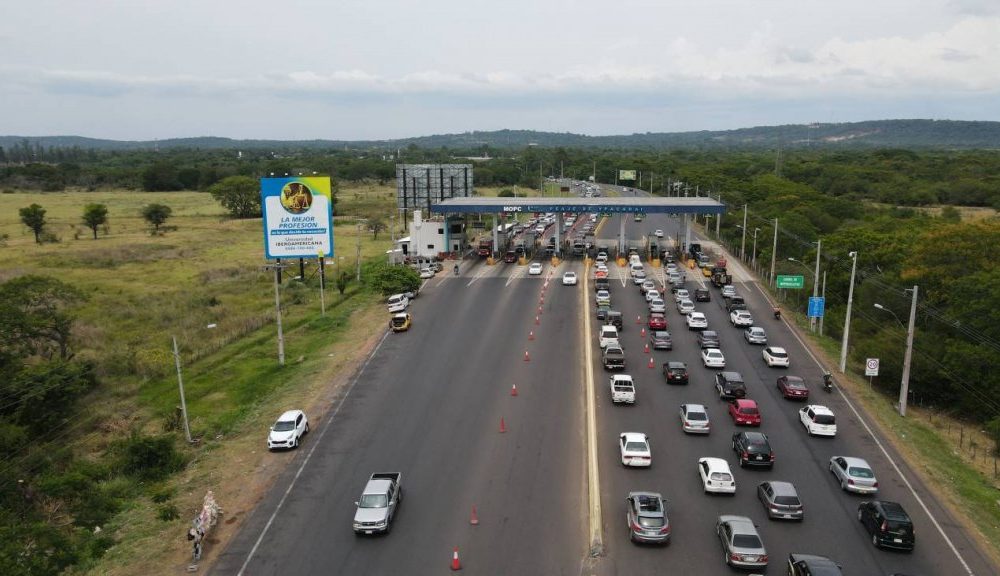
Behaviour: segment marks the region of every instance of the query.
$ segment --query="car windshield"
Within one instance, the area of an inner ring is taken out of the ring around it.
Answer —
[[[771,356],[777,358],[784,358],[788,355],[784,352],[776,351],[772,350],[770,353]]]
[[[626,451],[637,452],[644,452],[648,450],[647,445],[643,442],[627,442],[625,447]]]
[[[870,479],[874,478],[873,472],[869,469],[861,467],[849,467],[848,472],[850,476],[857,478],[861,478]]]
[[[383,508],[387,507],[387,495],[383,494],[364,494],[359,503],[359,508]]]
[[[274,426],[274,431],[282,432],[286,431],[290,431],[295,429],[295,423],[292,419],[288,421],[278,421]]]
[[[835,425],[835,418],[833,415],[823,414],[817,414],[814,418],[815,424],[828,425]]]
[[[776,504],[788,506],[797,506],[801,504],[798,498],[793,496],[778,496],[773,499]]]
[[[710,479],[714,481],[726,482],[732,480],[731,474],[722,472],[714,472],[710,474]]]
[[[707,414],[700,412],[688,412],[686,416],[688,420],[693,421],[703,421],[707,420]]]
[[[744,408],[740,408],[739,412],[742,414],[746,414],[750,415],[757,414],[759,410],[755,407],[742,407]]]
[[[733,548],[758,549],[762,548],[762,544],[758,536],[749,534],[735,534],[733,537]]]

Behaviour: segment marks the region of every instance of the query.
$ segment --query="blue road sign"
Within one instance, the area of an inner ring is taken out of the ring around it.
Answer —
[[[822,297],[810,297],[809,300],[807,313],[808,317],[814,317],[818,318],[824,316],[825,306],[825,299]]]

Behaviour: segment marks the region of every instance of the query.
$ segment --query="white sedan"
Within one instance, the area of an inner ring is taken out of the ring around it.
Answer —
[[[686,299],[690,299],[690,294],[688,290],[683,288],[677,290],[674,294],[675,301],[679,303],[682,300]]]
[[[704,492],[709,493],[721,493],[734,494],[736,490],[736,485],[734,477],[727,462],[724,459],[711,457],[699,458],[698,465],[698,469],[703,485]]]
[[[687,299],[683,299],[677,302],[677,306],[678,310],[681,314],[686,315],[694,312],[695,308],[694,304],[691,300]]]
[[[562,277],[562,284],[566,286],[573,286],[577,285],[577,276],[575,272],[565,272]]]
[[[664,301],[660,298],[656,298],[649,302],[649,311],[652,313],[666,313],[666,306]]]
[[[733,326],[738,327],[749,327],[753,325],[753,318],[749,311],[745,310],[735,310],[730,313],[730,320]]]
[[[543,265],[538,262],[534,262],[529,266],[528,273],[530,275],[541,275],[543,270]]]
[[[762,355],[764,360],[769,367],[773,367],[777,366],[784,367],[789,367],[790,362],[788,354],[784,348],[775,346],[769,346],[764,348]]]
[[[626,466],[639,467],[647,467],[651,466],[651,449],[646,435],[642,433],[632,432],[620,433],[620,440],[619,444],[622,464]]]
[[[430,268],[422,268],[419,273],[420,279],[429,279],[435,277],[435,271]]]
[[[699,330],[706,329],[708,325],[707,323],[707,319],[703,313],[699,312],[691,312],[686,316],[686,320],[689,330]]]
[[[659,229],[657,229],[654,231],[654,235],[658,238],[663,238],[664,234],[663,230]]]
[[[705,368],[717,368],[721,369],[725,368],[725,360],[724,356],[718,348],[707,348],[702,351],[701,355]]]

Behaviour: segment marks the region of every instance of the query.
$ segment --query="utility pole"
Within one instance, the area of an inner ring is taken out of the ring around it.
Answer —
[[[821,252],[821,239],[817,239],[817,252],[814,276],[814,284],[813,297],[815,298],[819,296],[819,271]],[[816,317],[810,317],[810,325],[811,331],[816,332]]]
[[[774,220],[774,233],[772,251],[772,256],[771,260],[769,284],[774,286],[775,280],[775,271],[776,257],[778,234],[778,220],[776,217]]]
[[[744,213],[742,229],[742,241],[741,245],[740,256],[741,260],[745,260],[745,246],[746,236],[747,214],[747,205],[745,202],[744,207]]]
[[[912,292],[912,297],[910,313],[907,331],[907,338],[900,391],[899,396],[899,410],[900,416],[905,417],[908,397],[908,390],[915,325],[915,318],[918,296],[918,286],[914,285]]]
[[[752,268],[756,273],[756,250],[757,236],[760,230],[760,228],[755,227],[753,234],[752,262]]]
[[[852,266],[850,278],[849,290],[842,341],[839,365],[839,369],[842,374],[845,373],[849,336],[850,325],[853,299],[853,294],[858,252],[853,251],[848,254],[852,259]]]
[[[176,337],[172,335],[173,347],[173,352],[174,356],[180,394],[181,408],[184,429],[186,441],[190,444],[193,442],[189,426],[188,416],[186,407],[186,403],[182,377],[179,352]]]
[[[285,362],[284,345],[283,333],[280,302],[279,279],[280,271],[284,266],[279,263],[276,264],[264,266],[264,270],[274,270],[274,284],[276,312],[276,319],[278,343],[278,351],[279,365],[284,366]]]
[[[361,279],[361,238],[366,220],[361,218],[358,223],[358,230],[356,246],[356,281],[360,283]]]
[[[320,279],[320,286],[321,316],[325,316],[325,259],[322,253],[318,256]]]
[[[825,309],[824,311],[824,315],[819,317],[819,335],[821,336],[823,335],[825,314]],[[825,292],[826,278],[827,272],[825,269],[823,273],[822,290],[821,294],[825,303]]]
[[[717,214],[716,223],[716,227],[715,231],[716,239],[721,241],[720,238],[720,226],[721,222],[722,212]],[[722,203],[721,196],[721,192],[718,196],[718,200],[720,204]]]

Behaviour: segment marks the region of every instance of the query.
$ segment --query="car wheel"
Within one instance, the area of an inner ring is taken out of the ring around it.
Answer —
[[[847,486],[845,481],[843,480],[840,481],[841,489],[846,492],[847,490]]]
[[[727,565],[732,567],[731,560],[728,553],[727,553],[724,548],[724,560],[726,564]]]
[[[859,522],[863,522],[863,513],[861,509],[859,507],[857,515]]]
[[[880,548],[880,545],[879,540],[877,534],[872,533],[872,543],[876,548]]]
[[[310,432],[310,428],[308,422],[307,422],[304,429],[304,433],[307,434]]]
[[[741,459],[740,457],[739,464],[741,468],[745,468],[746,466],[746,459],[745,461],[742,457]]]

